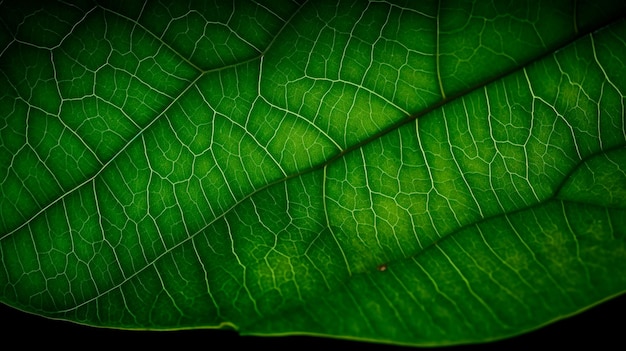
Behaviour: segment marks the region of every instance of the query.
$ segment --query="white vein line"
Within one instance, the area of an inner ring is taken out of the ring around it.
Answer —
[[[436,62],[436,68],[437,78],[438,84],[443,101],[446,99],[445,90],[444,92],[443,85],[441,76],[440,61],[440,20],[441,4],[441,0],[437,1],[436,27],[436,56],[435,54]]]
[[[217,158],[213,147],[209,147],[209,151],[213,160],[214,160],[215,167],[219,172],[222,178],[230,196],[236,202],[237,197],[234,193],[230,185],[231,183],[228,178],[223,169],[224,165],[220,165]],[[212,144],[213,146],[213,132],[214,128],[212,128],[212,137],[211,135]],[[222,148],[222,149],[227,150],[221,145],[215,144]],[[228,158],[224,163],[228,165],[229,161]],[[231,154],[228,149],[227,152],[229,155],[229,159]],[[237,185],[239,184],[234,184]]]
[[[203,72],[203,70],[187,58],[179,53],[178,51],[173,48],[166,42],[161,38],[157,36],[151,31],[142,25],[139,21],[129,17],[125,16],[124,15],[113,11],[100,5],[97,5],[105,12],[110,13],[120,18],[127,20],[133,24],[133,28],[138,27],[142,29],[154,38],[159,40],[160,44],[167,48],[179,58],[183,61],[191,66],[199,72]],[[142,8],[142,12],[145,5],[145,2]]]
[[[361,85],[355,83],[351,81],[339,79],[332,79],[324,77],[318,77],[310,76],[305,74],[303,77],[299,78],[299,80],[307,78],[311,79],[315,81],[325,81],[333,83],[341,83],[346,85],[351,86],[357,89],[368,93],[380,99],[390,106],[401,112],[406,116],[410,116],[411,114],[393,102],[382,95]],[[359,94],[354,94],[354,98],[355,100]]]
[[[203,75],[198,75],[177,97],[164,107],[161,113],[160,113],[134,136],[116,153],[93,175],[61,195],[44,207],[39,210],[26,221],[17,227],[0,237],[0,241],[20,230],[31,222],[36,218],[60,201],[92,181],[98,177],[111,164],[137,139],[141,137],[144,133],[147,130],[159,120],[165,113],[172,106],[192,87],[196,85],[196,83]]]
[[[399,277],[393,269],[388,270],[388,272],[395,280],[407,294],[413,302],[421,311],[427,318],[430,322],[430,326],[436,328],[442,335],[446,335],[446,331],[442,327],[433,317],[433,313],[428,313],[428,311],[425,307],[426,301],[421,301],[415,296],[413,287],[410,287],[405,284],[406,279]]]
[[[154,267],[154,271],[156,274],[163,289],[162,290],[168,297],[171,300],[172,304],[176,310],[181,311],[180,307],[177,305],[176,300],[169,291],[166,287],[166,286],[159,270]],[[158,297],[161,293],[160,291],[155,299],[156,300],[160,299]],[[120,292],[121,294],[121,290],[120,288]]]
[[[565,116],[564,116],[551,104],[540,96],[535,93],[532,85],[530,77],[528,75],[526,67],[522,67],[522,71],[524,74],[527,84],[532,95],[533,101],[532,106],[533,110],[530,115],[535,116],[534,108],[535,106],[534,101],[540,101],[548,107],[553,110],[558,119],[561,119],[568,128],[569,129],[573,144],[574,144],[578,158],[578,160],[582,160],[583,158],[580,151],[579,143],[577,142],[576,135],[574,128],[570,123]],[[556,58],[553,59],[561,71],[560,64]]]
[[[576,253],[576,258],[579,263],[583,268],[585,272],[585,275],[590,286],[594,285],[593,284],[588,268],[581,257],[580,252],[580,244],[575,232],[571,225],[566,209],[564,201],[560,201],[561,207],[562,215],[569,233],[571,233],[573,238],[573,242],[575,243]]]
[[[369,210],[372,214],[372,219],[373,223],[372,227],[374,231],[374,237],[376,238],[376,242],[381,249],[384,250],[382,244],[380,243],[380,239],[378,230],[378,226],[375,224],[378,220],[378,215],[376,214],[376,210],[374,204],[374,198],[372,195],[373,190],[370,184],[370,177],[367,171],[367,162],[365,159],[365,152],[363,152],[363,148],[359,148],[361,156],[361,160],[363,163],[363,176],[365,179],[365,188],[367,192],[369,199]],[[395,234],[396,240],[398,239]]]
[[[275,165],[280,171],[284,177],[289,176],[285,171],[281,165],[270,151],[268,151],[267,147],[257,140],[257,138],[247,129],[242,125],[233,119],[231,119],[219,112],[215,112],[215,115],[222,117],[233,125],[237,127],[242,131],[244,136],[247,136],[253,140],[255,144],[261,148],[269,157],[273,161]],[[254,185],[248,174],[250,172],[246,172],[249,184]],[[242,142],[238,142],[238,147],[241,148]],[[239,155],[246,155],[240,151],[239,149]],[[203,100],[205,101],[203,95]]]
[[[427,277],[434,288],[437,294],[441,296],[450,303],[458,314],[463,320],[468,328],[472,330],[476,331],[475,323],[471,323],[467,318],[466,314],[462,311],[457,303],[456,299],[451,298],[449,295],[442,291],[437,283],[438,279],[435,279],[420,263],[415,257],[412,257],[412,261],[422,270]]]
[[[449,147],[449,151],[456,167],[460,174],[460,176],[473,200],[476,207],[481,218],[484,218],[484,214],[476,196],[475,195],[473,189],[470,185],[465,174],[456,157],[454,151],[455,148],[452,143],[452,139],[450,135],[450,128],[449,128],[444,108],[441,109],[443,117],[444,127],[446,131],[446,138],[448,142]],[[468,127],[469,130],[469,124]]]
[[[507,326],[507,324],[502,321],[497,315],[494,310],[490,307],[488,303],[475,292],[471,285],[469,280],[465,276],[446,252],[442,249],[440,245],[437,245],[436,248],[441,252],[448,262],[461,278],[470,293],[492,316],[501,326]]]
[[[273,35],[272,39],[268,44],[266,48],[262,52],[261,56],[264,56],[270,49],[286,28],[292,21],[293,18],[299,14],[302,9],[303,8],[307,5],[308,1],[308,0],[304,2],[298,8],[288,19],[284,20],[284,25]]]
[[[529,290],[533,291],[533,293],[538,294],[539,292],[534,288],[532,284],[531,285],[521,273],[520,275],[520,270],[514,267],[506,260],[494,250],[491,244],[487,240],[482,229],[479,224],[474,224],[475,227],[482,240],[486,246],[493,256],[497,258],[501,263],[515,273],[519,279]]]
[[[193,250],[195,254],[199,264],[204,274],[204,281],[206,285],[207,294],[211,297],[211,301],[216,309],[216,313],[219,319],[223,319],[220,308],[220,306],[215,299],[211,290],[211,285],[209,282],[209,274],[206,268],[201,256],[198,251],[195,240],[191,240]]]
[[[59,83],[60,82],[57,76],[57,70],[54,57],[54,51],[50,50],[50,62],[52,67],[53,73],[53,79],[56,84],[54,84],[58,95],[61,100],[57,113],[56,117],[63,127],[69,131],[83,146],[95,159],[101,166],[103,162],[97,154],[85,140],[79,136],[77,132],[68,126],[61,116],[61,110],[63,106],[63,95],[60,90]]]
[[[505,208],[502,203],[500,199],[500,192],[496,188],[493,183],[495,177],[494,177],[493,173],[495,161],[498,156],[502,157],[498,148],[497,142],[493,134],[492,120],[493,116],[491,109],[491,106],[488,93],[485,87],[484,90],[485,98],[485,102],[487,109],[487,124],[489,131],[489,141],[493,141],[493,150],[494,150],[492,158],[487,162],[488,164],[489,172],[487,176],[489,180],[489,188],[492,192],[502,212],[505,212]],[[531,131],[528,133],[532,133],[532,129]]]
[[[533,313],[530,309],[528,305],[524,302],[520,296],[514,293],[509,287],[505,279],[504,286],[500,281],[494,277],[494,271],[485,269],[481,263],[490,260],[481,260],[479,263],[472,253],[473,252],[468,252],[458,240],[455,236],[451,237],[453,242],[457,245],[462,252],[468,259],[472,261],[473,265],[485,276],[499,288],[514,300],[518,302],[527,312],[528,316],[531,316]],[[483,237],[483,243],[491,249],[484,239]],[[507,324],[503,324],[509,327],[511,326]],[[508,266],[503,260],[504,265]],[[477,225],[474,227],[479,228],[479,226]]]
[[[429,164],[419,133],[419,118],[415,120],[415,133],[421,155],[424,161],[425,168],[428,173],[428,177],[430,181],[430,188],[426,193],[426,200],[425,207],[432,227],[437,235],[437,236],[441,238],[441,235],[434,221],[433,216],[430,215],[429,208],[430,204],[431,192],[434,191],[438,196],[439,194],[435,186],[435,183],[432,172],[431,167]]]
[[[397,183],[398,187],[398,193],[406,193],[403,189],[401,179],[402,168],[407,165],[404,154],[405,148],[403,145],[403,134],[400,129],[397,129],[399,144],[400,164],[397,171],[396,176]],[[415,222],[415,216],[410,210],[411,205],[404,208],[410,220],[413,234],[421,251],[423,247],[417,231],[417,226]]]
[[[20,44],[31,47],[39,48],[40,49],[53,50],[61,46],[65,40],[73,34],[77,26],[84,22],[85,19],[94,11],[99,7],[95,6],[90,9],[84,12],[83,16],[79,19],[75,23],[67,34],[60,40],[58,44],[50,47],[45,47],[37,45],[17,39],[13,33],[11,33],[13,36],[12,40],[6,44],[0,53],[1,58],[4,54],[4,53],[14,42]],[[64,1],[63,3],[70,6],[77,7]],[[30,15],[26,17],[34,16],[37,13],[33,13]],[[17,28],[16,32],[19,32],[20,28]],[[24,22],[20,23],[20,27],[21,26]]]
[[[346,256],[344,251],[336,237],[335,233],[333,233],[332,228],[330,224],[330,220],[326,198],[327,200],[326,188],[327,184],[326,183],[328,178],[327,175],[327,166],[325,165],[323,169],[322,199],[324,216],[326,220],[326,225],[329,231],[341,253],[349,276],[353,275],[352,274],[349,263]]]
[[[613,89],[621,95],[622,99],[620,99],[621,109],[623,117],[625,109],[624,100],[624,95],[610,78],[597,56],[595,40],[592,32],[589,36],[590,38],[593,56],[596,63],[602,72],[606,81],[602,83],[602,92],[601,96],[604,96],[604,86],[605,82],[609,83]],[[600,113],[598,116],[598,135],[600,139],[600,145],[602,148],[602,141],[600,133]],[[626,126],[624,122],[624,118],[622,118],[622,125],[624,137],[626,140]],[[600,109],[600,102],[598,102],[598,109]]]
[[[372,3],[383,3],[390,6],[390,8],[394,8],[398,9],[403,12],[404,11],[406,11],[418,14],[424,17],[432,19],[436,18],[436,15],[431,15],[421,11],[419,11],[415,9],[404,7],[401,6],[392,2],[385,0],[368,0]]]
[[[249,292],[245,282],[245,266],[240,261],[234,249],[234,243],[230,226],[225,217],[236,207],[240,205],[244,201],[252,197],[252,196],[265,188],[265,187],[254,191],[250,194],[240,200],[235,202],[220,215],[195,232],[169,248],[166,248],[161,254],[157,255],[150,261],[145,261],[148,263],[140,268],[118,283],[108,288],[106,291],[100,292],[95,296],[71,308],[56,312],[63,313],[73,311],[96,300],[114,290],[117,289],[145,270],[154,265],[163,257],[169,254],[177,248],[185,244],[206,230],[219,220],[224,220],[228,228],[228,233],[231,240],[231,249],[232,253],[244,270],[244,288]],[[330,231],[330,223],[327,215],[325,186],[326,176],[326,167],[324,167],[324,183],[323,187],[324,211],[326,215],[326,224]],[[349,275],[352,274],[345,254],[331,229],[331,234],[335,240],[341,253],[342,253]]]
[[[142,135],[141,140],[146,160],[149,175],[146,184],[146,204],[151,204],[151,196],[150,187],[153,181],[152,178],[154,173],[150,160],[148,156],[148,148],[144,137]],[[157,219],[160,215],[154,216],[153,215],[151,210],[151,206],[148,206],[146,216],[150,218],[151,221],[155,228],[161,243],[164,249],[167,249],[167,246],[164,240],[163,235],[158,224]],[[149,261],[146,257],[143,246],[139,245],[142,247],[142,251],[145,261],[148,262]],[[141,233],[138,233],[138,237],[140,237]],[[186,232],[187,230],[186,226],[185,228]]]
[[[96,185],[95,180],[92,183],[93,196],[94,204],[96,209],[96,213],[98,217],[98,223],[100,231],[100,235],[102,236],[102,241],[110,248],[112,253],[115,258],[116,263],[121,275],[125,278],[125,273],[121,265],[121,262],[117,256],[117,252],[114,248],[115,246],[107,239],[102,221],[103,219],[102,213],[100,210],[100,202],[98,198],[98,194],[96,190]],[[93,280],[97,294],[100,294],[99,287],[97,283],[95,283],[99,280]],[[89,267],[89,273],[93,278],[93,273],[91,267]],[[111,272],[107,270],[109,273]]]
[[[378,292],[384,301],[387,305],[393,312],[395,319],[399,322],[398,325],[402,326],[404,330],[403,333],[409,334],[414,331],[411,325],[411,322],[414,321],[410,313],[406,312],[411,310],[402,304],[395,304],[390,298],[390,294],[385,291],[386,289],[381,288],[381,284],[379,282],[372,274],[366,276],[370,281],[371,286]],[[380,301],[382,306],[382,301],[378,299],[374,298],[374,300]],[[371,310],[370,309],[370,313],[377,314]],[[392,298],[397,297],[392,295]]]
[[[259,98],[269,105],[271,107],[281,111],[287,114],[293,115],[300,119],[304,121],[311,126],[322,135],[327,138],[327,140],[331,142],[340,152],[343,152],[345,149],[340,146],[332,137],[318,126],[312,121],[303,116],[280,106],[273,104],[264,97],[259,94]]]
[[[242,269],[242,278],[243,280],[242,285],[244,289],[248,295],[253,304],[255,312],[260,316],[262,315],[258,308],[257,303],[250,291],[247,284],[246,275],[247,266],[242,263],[237,254],[235,249],[234,240],[232,233],[229,222],[224,217],[224,222],[226,226],[231,245],[231,251],[232,255],[237,259],[238,264]],[[148,266],[153,266],[165,253],[169,253],[166,251],[160,255],[151,262]],[[173,247],[178,247],[183,243],[191,239],[193,237],[189,237],[179,243]],[[121,282],[119,286],[123,285]],[[201,233],[200,231],[195,234]]]
[[[550,281],[558,288],[565,297],[569,297],[569,294],[567,294],[565,289],[559,284],[550,271],[544,264],[540,262],[535,252],[526,242],[523,237],[516,228],[507,214],[500,215],[505,218],[508,225],[516,236],[519,241],[529,253],[532,257],[534,263],[541,267]],[[534,226],[541,228],[542,226],[537,220],[537,218],[532,211],[534,219]]]

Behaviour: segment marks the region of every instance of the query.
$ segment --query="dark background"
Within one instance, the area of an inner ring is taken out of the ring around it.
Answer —
[[[414,348],[351,341],[301,336],[279,337],[241,337],[233,331],[217,330],[193,330],[158,332],[150,331],[132,331],[94,328],[66,322],[51,320],[21,312],[0,304],[0,337],[3,345],[19,345],[26,349],[30,346],[43,345],[47,348],[80,349],[123,348],[133,345],[141,345],[142,351],[154,346],[166,347],[170,345],[177,345],[176,349],[216,350],[261,349],[281,349],[286,348],[299,351],[324,349],[333,350],[375,350],[408,351]],[[626,294],[603,303],[575,316],[557,322],[535,331],[504,340],[483,344],[454,346],[434,349],[447,351],[484,350],[539,350],[547,347],[562,350],[587,349],[600,350],[626,350],[626,324],[623,317],[626,312]]]

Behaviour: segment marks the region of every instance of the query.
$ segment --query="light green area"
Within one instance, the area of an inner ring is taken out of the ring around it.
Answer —
[[[292,2],[174,3],[113,1],[100,6],[50,2],[0,3],[0,302],[41,315],[97,326],[134,329],[169,329],[234,326],[243,334],[283,335],[301,333],[411,345],[442,345],[487,341],[519,334],[580,311],[626,291],[626,52],[624,6],[617,2],[523,2],[505,6],[495,2]]]

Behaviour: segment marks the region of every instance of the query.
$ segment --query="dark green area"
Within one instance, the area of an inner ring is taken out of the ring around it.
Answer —
[[[128,329],[170,329],[233,326],[244,334],[279,335],[301,333],[411,345],[442,345],[493,340],[519,334],[580,311],[624,292],[626,285],[626,133],[625,104],[626,24],[621,2],[518,2],[504,6],[497,2],[278,2],[167,2],[121,3],[3,2],[0,6],[0,302],[26,311],[91,325]]]

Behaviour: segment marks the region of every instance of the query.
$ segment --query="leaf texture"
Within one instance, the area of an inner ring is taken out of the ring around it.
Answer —
[[[0,3],[0,262],[0,301],[22,310],[91,325],[135,329],[170,329],[232,326],[245,334],[279,335],[301,333],[414,345],[442,345],[493,340],[525,332],[583,310],[626,290],[626,132],[625,109],[626,24],[620,2],[524,2],[511,4],[461,1],[421,2],[382,1],[298,2],[82,2]]]

